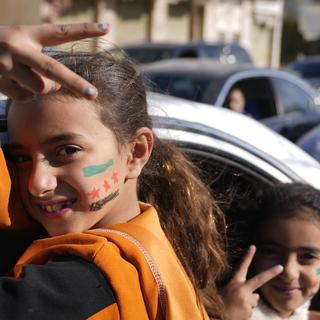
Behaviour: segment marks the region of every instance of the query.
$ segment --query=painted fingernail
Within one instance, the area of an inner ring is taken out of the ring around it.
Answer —
[[[275,267],[275,271],[280,273],[281,272],[282,272],[284,268],[282,265],[278,265]]]
[[[90,86],[88,86],[84,91],[84,93],[85,97],[90,98],[88,99],[93,98],[97,96],[97,91],[94,87]]]
[[[98,23],[97,26],[99,30],[103,32],[108,30],[110,29],[110,25],[106,23]]]

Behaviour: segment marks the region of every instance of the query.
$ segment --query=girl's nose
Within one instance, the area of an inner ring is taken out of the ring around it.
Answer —
[[[57,180],[54,174],[53,169],[46,161],[39,161],[35,163],[33,169],[29,178],[29,191],[32,196],[37,197],[43,197],[49,195],[57,186]]]
[[[281,276],[284,280],[288,281],[291,281],[299,278],[299,263],[296,258],[292,256],[293,257],[288,257],[282,264],[284,268],[283,273],[282,271]]]

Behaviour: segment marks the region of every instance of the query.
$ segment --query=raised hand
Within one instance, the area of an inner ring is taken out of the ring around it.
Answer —
[[[254,292],[267,282],[278,275],[283,271],[283,267],[281,265],[277,265],[247,280],[247,275],[249,267],[252,262],[254,255],[256,251],[256,247],[252,245],[249,249],[242,262],[239,269],[223,291],[223,298],[225,306],[227,319],[230,320],[245,320],[249,318],[252,312],[252,309],[257,306],[259,299],[259,294]]]
[[[24,26],[0,26],[0,92],[16,100],[25,100],[33,97],[34,94],[45,94],[49,92],[58,90],[62,86],[89,99],[95,99],[97,95],[97,90],[88,82],[52,58],[42,53],[41,50],[44,46],[52,46],[85,38],[100,36],[108,33],[108,25],[92,23],[84,23],[80,24],[52,25]]]

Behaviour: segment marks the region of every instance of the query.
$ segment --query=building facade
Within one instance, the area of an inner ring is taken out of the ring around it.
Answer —
[[[51,22],[70,22],[99,21],[108,22],[111,27],[110,33],[105,37],[105,41],[120,46],[126,44],[150,41],[155,42],[174,42],[181,43],[194,40],[200,40],[212,42],[222,41],[227,42],[237,42],[248,50],[256,65],[278,67],[280,62],[280,55],[283,9],[283,0],[72,0],[36,0],[31,2],[26,0],[13,0],[9,1],[2,1],[0,5],[0,23],[38,23],[44,19],[39,18],[39,12],[43,11],[44,3],[57,6],[57,2],[68,3],[66,11],[59,18]],[[27,7],[20,11],[24,14],[19,15],[16,9],[18,3],[21,8]]]

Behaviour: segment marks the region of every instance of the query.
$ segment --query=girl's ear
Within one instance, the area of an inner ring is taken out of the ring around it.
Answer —
[[[154,142],[154,137],[151,129],[147,128],[148,127],[143,127],[138,130],[134,139],[129,143],[128,170],[127,174],[126,179],[134,179],[138,178],[144,166],[148,161],[150,157],[153,148]]]

